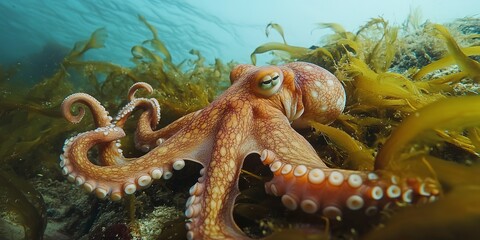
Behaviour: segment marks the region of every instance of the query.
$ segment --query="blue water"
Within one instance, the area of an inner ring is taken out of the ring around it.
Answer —
[[[371,18],[381,16],[395,24],[401,24],[406,18],[411,9],[420,8],[424,19],[428,19],[433,22],[442,23],[466,16],[478,16],[480,12],[480,0],[462,0],[458,1],[436,0],[415,1],[355,0],[340,1],[304,0],[289,1],[283,0],[243,0],[239,1],[225,0],[156,0],[152,1],[130,0],[123,1],[67,0],[1,0],[0,5],[0,28],[1,32],[0,43],[0,63],[11,63],[21,58],[41,51],[47,44],[60,45],[69,50],[76,41],[88,38],[91,32],[100,27],[106,27],[109,33],[106,48],[89,53],[88,58],[104,60],[130,66],[130,47],[152,37],[151,33],[138,19],[138,14],[142,15],[158,29],[160,37],[166,44],[172,55],[175,63],[193,57],[188,53],[190,49],[197,49],[205,56],[208,62],[213,62],[216,57],[226,61],[249,62],[250,53],[260,44],[271,41],[282,41],[276,33],[267,38],[264,33],[266,25],[271,22],[280,23],[284,28],[287,41],[291,45],[310,46],[319,42],[328,30],[315,30],[316,23],[332,22],[341,23],[348,31],[354,31]],[[269,55],[259,56],[260,63],[269,59]]]

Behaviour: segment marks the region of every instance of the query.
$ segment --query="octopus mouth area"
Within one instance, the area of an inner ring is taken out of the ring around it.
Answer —
[[[296,100],[296,98],[293,100],[292,101],[289,97],[288,99],[283,99],[281,102],[283,106],[284,112],[285,110],[285,115],[290,122],[292,122],[299,118],[303,113],[304,111],[304,109],[297,109],[298,104],[298,100]]]

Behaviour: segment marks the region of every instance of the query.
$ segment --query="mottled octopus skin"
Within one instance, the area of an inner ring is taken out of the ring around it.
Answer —
[[[273,179],[265,184],[266,192],[280,197],[283,203],[289,209],[301,208],[304,212],[322,214],[330,218],[340,220],[343,214],[360,213],[366,217],[372,215],[393,203],[409,203],[433,198],[438,192],[435,183],[418,179],[402,179],[387,172],[366,172],[328,168],[309,143],[291,127],[292,122],[295,126],[303,127],[307,121],[312,120],[323,123],[331,123],[344,110],[346,97],[342,85],[332,74],[320,67],[308,63],[297,62],[279,66],[256,67],[251,65],[240,65],[234,68],[230,75],[232,86],[204,109],[188,114],[162,129],[154,130],[160,117],[160,108],[156,99],[134,98],[135,90],[142,88],[153,91],[146,82],[133,85],[128,95],[131,102],[121,110],[116,118],[112,119],[98,101],[89,95],[78,93],[67,97],[62,105],[62,110],[67,120],[75,123],[81,120],[84,110],[75,116],[69,111],[74,103],[83,103],[92,111],[97,128],[66,140],[60,163],[64,175],[71,181],[102,198],[109,196],[112,200],[120,200],[125,194],[132,194],[138,189],[148,187],[153,179],[171,178],[173,169],[181,170],[187,159],[203,165],[200,179],[190,190],[190,197],[187,201],[185,214],[189,220],[186,224],[188,239],[249,239],[233,222],[232,212],[235,199],[239,192],[237,185],[241,167],[246,156],[252,153],[260,154],[262,162],[269,166],[274,175]],[[139,158],[127,159],[122,154],[119,141],[125,135],[122,126],[135,107],[145,110],[140,117],[135,135],[136,146],[147,153]],[[99,165],[93,164],[87,157],[88,149],[100,144]]]

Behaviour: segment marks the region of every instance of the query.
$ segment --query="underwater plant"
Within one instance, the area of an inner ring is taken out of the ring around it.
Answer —
[[[47,179],[58,179],[61,175],[57,167],[58,141],[65,138],[70,132],[94,124],[88,120],[75,125],[68,125],[63,119],[59,107],[65,97],[76,89],[83,89],[105,101],[109,109],[118,105],[120,100],[112,97],[133,83],[143,79],[148,80],[160,90],[154,91],[162,105],[162,113],[166,121],[172,121],[185,113],[199,108],[207,104],[226,87],[229,81],[228,76],[232,63],[224,64],[217,58],[214,64],[208,64],[197,50],[191,52],[197,59],[185,61],[179,64],[174,64],[167,49],[160,40],[156,31],[141,15],[139,20],[146,25],[155,37],[132,48],[134,67],[125,67],[107,62],[84,60],[85,53],[98,48],[103,48],[108,35],[105,28],[100,28],[93,32],[88,40],[76,42],[72,49],[58,64],[58,68],[52,76],[38,80],[36,84],[17,82],[8,81],[18,72],[15,68],[0,68],[0,89],[3,93],[0,97],[0,129],[2,146],[0,152],[1,171],[9,172],[0,182],[0,186],[5,194],[1,199],[1,214],[16,216],[18,223],[25,227],[25,237],[29,239],[42,238],[45,225],[35,225],[45,221],[45,212],[40,221],[36,211],[44,211],[45,205],[35,203],[34,208],[28,205],[28,199],[38,192],[32,190],[30,196],[11,187],[22,189],[33,189],[31,180],[40,177]],[[21,201],[24,211],[20,212],[6,204],[15,201]],[[11,180],[24,178],[28,181],[21,181],[16,185],[11,185]],[[84,111],[88,117],[89,113],[81,108],[77,108],[78,113]]]
[[[366,235],[370,239],[423,239],[427,237],[433,237],[437,239],[445,239],[452,236],[469,239],[479,235],[478,223],[480,219],[480,208],[477,204],[480,200],[480,177],[478,173],[480,166],[478,161],[470,166],[463,165],[435,157],[421,151],[413,152],[404,152],[404,149],[408,149],[415,138],[425,131],[439,129],[443,131],[452,130],[461,131],[466,129],[470,140],[475,143],[476,152],[478,153],[478,135],[471,133],[478,131],[480,113],[476,107],[480,102],[480,96],[466,96],[447,98],[428,105],[406,118],[394,131],[376,157],[375,167],[379,169],[394,169],[408,174],[425,175],[434,175],[443,186],[444,192],[443,196],[435,202],[422,208],[408,208],[392,216],[384,228]],[[415,232],[408,231],[409,228],[416,228]]]
[[[413,29],[417,38],[421,36],[435,40],[436,48],[441,49],[444,42],[447,47],[447,54],[421,66],[419,70],[414,66],[404,72],[393,72],[397,65],[402,64],[399,50],[406,47],[405,35],[399,34],[396,28],[391,29],[383,19],[373,19],[354,34],[346,31],[338,24],[324,24],[319,26],[333,29],[335,33],[327,38],[327,43],[322,47],[328,50],[333,57],[337,77],[344,82],[348,97],[347,110],[332,127],[313,122],[310,123],[317,133],[324,137],[327,144],[338,149],[333,154],[323,146],[315,145],[320,154],[330,155],[330,165],[353,169],[388,169],[403,175],[428,176],[439,180],[442,184],[445,196],[433,204],[423,207],[410,207],[391,217],[392,223],[387,219],[383,224],[385,228],[372,231],[367,237],[377,239],[421,239],[427,236],[435,236],[441,239],[452,234],[467,237],[475,236],[478,231],[475,222],[479,218],[478,207],[472,205],[478,200],[476,192],[470,198],[458,202],[465,202],[466,207],[450,219],[444,212],[460,198],[464,197],[463,190],[479,188],[479,179],[474,173],[478,168],[478,116],[475,109],[479,97],[454,97],[458,95],[477,95],[478,61],[467,56],[478,55],[478,46],[460,47],[445,27],[437,24],[425,24],[422,29],[418,24]],[[402,224],[413,227],[417,224],[423,228],[419,234],[407,230]],[[446,71],[437,73],[439,69],[446,68],[456,63],[461,71]],[[464,179],[456,182],[453,171],[465,171]],[[290,60],[310,60],[306,50],[303,56],[294,55]],[[424,211],[418,221],[410,221],[407,219],[417,218],[416,211]],[[318,57],[314,62],[320,65],[329,63]],[[289,60],[281,56],[272,62]],[[466,181],[470,181],[465,188],[460,182]],[[461,37],[474,39],[475,34]],[[268,51],[278,51],[283,49],[273,48]],[[448,171],[446,166],[451,166],[452,172]],[[437,227],[444,230],[435,233]],[[459,164],[450,164],[456,160]],[[453,224],[456,220],[462,224]],[[452,228],[444,228],[451,224]]]
[[[387,169],[406,176],[428,176],[441,182],[442,196],[431,204],[414,206],[384,211],[380,220],[355,231],[320,216],[308,216],[297,211],[286,211],[279,200],[265,194],[263,186],[271,177],[261,164],[244,167],[240,179],[240,193],[234,209],[234,219],[250,237],[275,237],[290,231],[304,238],[369,238],[373,239],[398,238],[420,239],[433,236],[440,238],[452,235],[461,238],[478,236],[479,200],[478,156],[480,147],[480,133],[478,129],[478,97],[454,97],[458,95],[478,95],[479,62],[473,56],[479,55],[478,34],[475,27],[468,27],[470,35],[461,35],[442,25],[422,25],[412,16],[409,32],[390,24],[381,18],[375,18],[360,27],[357,32],[349,32],[337,23],[318,24],[319,28],[330,28],[334,33],[324,37],[321,45],[309,47],[288,45],[283,28],[277,23],[269,23],[264,31],[268,38],[275,30],[283,40],[261,45],[252,52],[251,59],[254,64],[257,54],[273,52],[275,64],[296,61],[310,62],[324,67],[332,72],[342,81],[347,93],[347,109],[331,127],[315,122],[310,123],[316,133],[306,130],[301,132],[331,167],[355,170]],[[190,50],[194,58],[175,64],[167,47],[161,40],[161,34],[143,17],[139,15],[139,20],[153,35],[131,49],[133,68],[107,62],[84,60],[85,53],[104,47],[107,36],[106,28],[100,28],[93,32],[87,40],[78,42],[59,64],[56,73],[34,85],[14,85],[8,80],[22,69],[0,67],[0,138],[1,188],[5,194],[0,200],[1,215],[18,216],[17,224],[24,227],[25,237],[41,238],[45,225],[45,207],[38,192],[32,190],[30,195],[20,190],[32,189],[31,179],[40,177],[56,181],[61,179],[57,164],[60,142],[73,132],[90,128],[95,124],[89,112],[75,106],[74,113],[85,112],[84,120],[76,125],[67,124],[61,117],[60,106],[65,96],[80,90],[98,98],[109,112],[115,112],[124,101],[122,97],[132,84],[143,81],[153,86],[154,91],[148,95],[156,99],[162,109],[162,126],[208,105],[230,85],[229,74],[235,63],[223,63],[219,58],[209,65],[199,51]],[[150,202],[172,201],[172,192],[185,190],[176,201],[177,213],[188,199],[187,182],[174,187],[160,180],[161,187],[147,190],[132,201],[137,210],[134,222],[149,215],[146,205]],[[185,236],[184,217],[175,216],[163,229],[163,233],[155,232],[148,236],[156,237],[176,233],[179,240]],[[98,235],[120,232],[128,236],[128,231],[147,236],[148,230],[139,230],[125,218],[122,223],[112,223],[109,233],[94,231]],[[133,148],[132,139],[122,139],[126,155],[136,156],[140,153]],[[408,44],[408,37],[426,40],[430,46]],[[4,204],[20,198],[21,210]],[[89,229],[103,229],[100,223],[91,224],[85,232],[75,234],[88,234]],[[124,206],[113,204],[109,207],[121,212]],[[406,61],[407,53],[419,59],[415,61]],[[27,179],[16,185],[10,183],[17,178]],[[126,129],[133,130],[132,121],[126,121]],[[469,39],[469,45],[461,45],[460,39]],[[93,157],[99,154],[99,149],[89,152]],[[140,91],[135,95],[146,96],[146,91]],[[413,226],[420,231],[406,231]],[[140,118],[139,114],[132,114],[132,118]]]
[[[43,239],[43,233],[45,229],[47,221],[46,214],[46,209],[44,201],[41,195],[28,182],[23,179],[18,177],[14,174],[1,170],[0,171],[0,190],[2,193],[0,196],[0,215],[2,218],[0,221],[0,237],[4,239],[15,238],[15,232],[19,230],[17,224],[21,225],[23,229],[19,234],[24,235],[24,239]]]

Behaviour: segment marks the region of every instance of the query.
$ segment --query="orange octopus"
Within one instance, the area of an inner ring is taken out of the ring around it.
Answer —
[[[111,118],[102,105],[90,95],[77,93],[66,98],[62,105],[62,111],[67,120],[77,124],[84,116],[85,110],[80,107],[77,115],[72,114],[71,108],[74,103],[82,103],[91,109],[97,129],[79,134],[65,141],[60,163],[63,173],[71,181],[102,198],[110,197],[114,201],[150,185],[154,179],[170,179],[174,170],[183,169],[186,160],[197,162],[203,166],[197,183],[190,188],[190,197],[187,201],[185,215],[189,219],[186,225],[188,239],[249,239],[236,225],[232,216],[233,205],[239,192],[237,184],[244,159],[251,153],[257,153],[264,164],[269,166],[275,177],[264,185],[267,193],[279,196],[286,208],[293,210],[299,208],[308,213],[317,213],[336,220],[345,214],[360,214],[365,217],[376,215],[382,209],[393,203],[410,203],[435,197],[438,192],[430,182],[417,179],[403,179],[383,171],[367,172],[329,168],[321,159],[311,145],[290,126],[304,126],[311,120],[327,124],[335,120],[344,109],[346,97],[342,84],[334,75],[319,66],[302,62],[296,62],[279,66],[269,66],[237,65],[230,74],[232,86],[208,106],[181,118],[161,129],[155,130],[160,117],[160,107],[155,98],[135,98],[135,93],[140,87],[152,92],[151,86],[145,83],[135,83],[129,91],[130,103],[123,108],[115,119]],[[123,156],[119,140],[126,135],[122,128],[126,120],[135,108],[141,108],[145,110],[140,117],[135,136],[135,146],[148,153],[140,157],[130,159]],[[88,151],[95,145],[99,146],[99,165],[93,164],[88,158]]]

